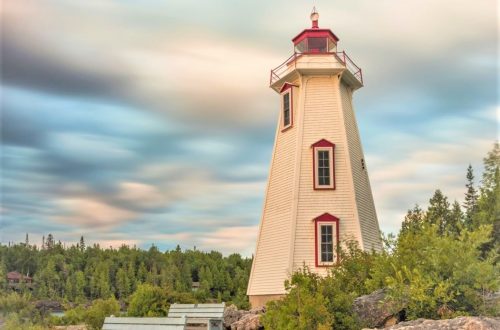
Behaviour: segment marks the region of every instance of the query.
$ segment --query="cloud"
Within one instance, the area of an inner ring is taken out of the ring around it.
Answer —
[[[55,217],[55,220],[66,224],[86,227],[101,228],[107,228],[113,225],[121,224],[121,222],[133,219],[136,214],[132,212],[109,205],[97,200],[79,198],[81,199],[69,198],[67,199],[61,199],[57,201],[58,207],[63,215]]]
[[[0,241],[23,240],[25,230],[38,237],[51,232],[64,242],[76,242],[82,234],[91,242],[116,245],[126,242],[147,248],[152,242],[165,249],[181,246],[253,254],[256,228],[259,222],[279,105],[279,97],[266,87],[269,71],[292,53],[290,38],[309,25],[310,4],[275,2],[229,4],[228,0],[168,2],[128,3],[48,0],[42,3],[7,1],[1,11],[2,116]],[[356,112],[382,230],[396,232],[407,209],[417,202],[424,205],[436,188],[440,188],[452,199],[462,199],[465,169],[471,162],[479,179],[482,158],[498,135],[496,19],[496,4],[493,0],[459,5],[452,1],[383,1],[359,0],[344,3],[318,2],[321,27],[331,27],[341,40],[339,44],[364,69],[365,87],[354,94]]]

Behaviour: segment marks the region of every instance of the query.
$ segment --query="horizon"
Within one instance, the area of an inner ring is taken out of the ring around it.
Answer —
[[[310,25],[309,16],[313,3],[241,3],[236,6],[227,0],[205,3],[190,1],[167,3],[151,0],[140,4],[105,1],[92,2],[51,0],[41,3],[4,3],[2,9],[2,34],[1,107],[2,113],[0,243],[23,242],[27,231],[31,238],[50,234],[62,242],[76,244],[83,235],[88,245],[99,243],[101,247],[129,245],[147,250],[153,244],[163,251],[181,248],[251,256],[254,252],[279,109],[279,98],[268,86],[269,72],[292,54],[292,38]],[[473,165],[476,185],[481,181],[482,160],[498,138],[498,65],[496,1],[455,5],[454,1],[380,1],[358,0],[334,5],[326,1],[316,1],[320,27],[331,29],[339,38],[339,50],[344,50],[363,71],[365,86],[354,94],[354,104],[381,231],[396,234],[407,210],[418,204],[424,209],[436,188],[452,200],[464,201],[466,166]]]

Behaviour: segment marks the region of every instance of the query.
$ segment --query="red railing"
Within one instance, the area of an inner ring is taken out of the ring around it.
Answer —
[[[347,68],[361,84],[363,84],[362,69],[357,66],[349,57],[344,51],[340,52],[320,53],[295,53],[277,67],[271,71],[270,76],[270,85],[279,80],[282,76],[285,73],[289,70],[292,65],[295,69],[296,64],[296,60],[301,56],[306,54],[317,55],[322,55],[333,56]]]

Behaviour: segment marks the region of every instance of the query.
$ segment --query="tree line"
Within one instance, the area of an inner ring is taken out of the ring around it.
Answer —
[[[246,289],[252,258],[243,258],[238,254],[232,254],[226,257],[217,251],[203,252],[195,249],[182,251],[179,246],[174,250],[162,252],[154,246],[146,250],[124,245],[119,248],[103,248],[98,245],[86,246],[83,236],[77,244],[65,248],[61,242],[57,242],[50,233],[41,248],[27,242],[9,245],[0,245],[0,287],[7,288],[6,272],[15,271],[32,276],[34,284],[31,292],[33,299],[49,299],[80,304],[97,299],[106,299],[112,297],[127,303],[129,298],[142,283],[167,289],[170,295],[176,296],[183,301],[222,301],[231,302],[243,308],[248,306]],[[193,282],[199,282],[199,287],[193,287]]]

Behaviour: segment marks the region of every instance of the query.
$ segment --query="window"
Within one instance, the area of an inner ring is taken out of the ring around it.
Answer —
[[[335,189],[334,164],[334,144],[324,139],[319,141],[312,145],[313,149],[313,163],[314,168],[313,171],[314,189]]]
[[[293,87],[297,86],[290,83],[285,83],[280,91],[282,99],[281,104],[282,102],[282,112],[281,117],[282,117],[281,121],[282,131],[287,129],[293,125]]]
[[[323,224],[325,225],[320,225],[321,230],[320,253],[320,260],[322,263],[327,262],[333,262],[333,225],[331,224]]]
[[[317,267],[334,265],[337,261],[337,250],[339,239],[339,219],[328,213],[326,213],[314,219],[315,227],[315,251],[316,259],[315,263]]]
[[[290,96],[290,92],[287,92],[282,95],[283,99],[283,128],[286,128],[290,126],[291,124],[291,117]]]

